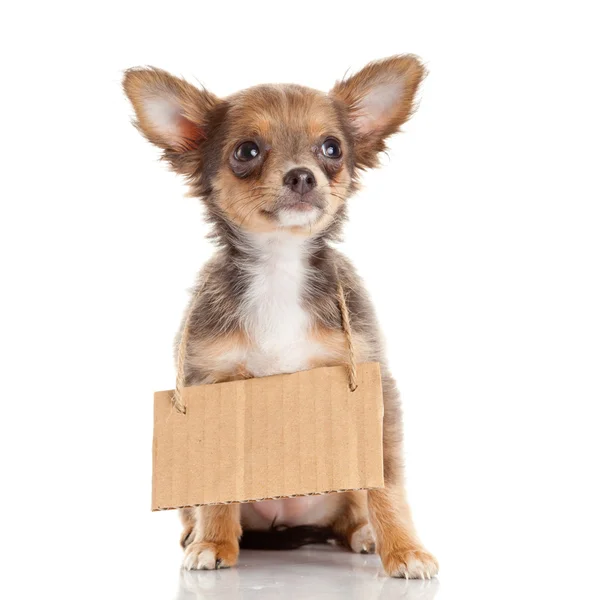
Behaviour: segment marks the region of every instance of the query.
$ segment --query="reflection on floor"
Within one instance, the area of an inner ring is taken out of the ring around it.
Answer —
[[[384,575],[378,556],[354,554],[332,546],[308,546],[298,550],[274,552],[260,551],[242,551],[237,568],[214,571],[181,571],[178,600],[223,599],[232,600],[247,599],[268,600],[272,599],[299,600],[341,599],[350,600],[400,599],[409,600],[433,600],[439,588],[438,580],[415,580],[393,579]]]

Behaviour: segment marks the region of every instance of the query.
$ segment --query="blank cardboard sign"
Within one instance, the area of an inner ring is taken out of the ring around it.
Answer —
[[[358,390],[351,392],[348,385],[348,373],[344,367],[327,367],[289,374],[224,383],[189,387],[183,390],[186,415],[172,409],[172,391],[156,392],[155,397],[152,510],[160,510],[197,505],[252,501],[270,498],[315,494],[353,489],[383,487],[382,430],[383,406],[380,370],[378,363],[358,364],[357,376]]]

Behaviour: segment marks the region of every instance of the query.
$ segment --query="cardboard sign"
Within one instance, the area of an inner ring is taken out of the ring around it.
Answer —
[[[348,385],[348,373],[344,367],[327,367],[289,374],[224,383],[189,387],[183,390],[186,415],[173,410],[171,391],[157,392],[155,398],[152,511],[197,505],[255,501],[264,499],[378,487],[383,487],[382,430],[383,406],[380,370],[377,362],[358,365],[358,390],[351,392]]]

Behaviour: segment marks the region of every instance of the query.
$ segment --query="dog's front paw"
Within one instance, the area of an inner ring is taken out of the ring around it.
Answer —
[[[231,567],[235,565],[237,561],[239,553],[239,547],[237,540],[234,542],[193,542],[186,547],[183,563],[183,567],[188,570],[211,570]]]
[[[384,568],[389,575],[393,577],[400,577],[408,579],[430,579],[438,574],[439,566],[437,560],[424,549],[414,548],[412,549],[394,549],[381,553],[381,558]]]

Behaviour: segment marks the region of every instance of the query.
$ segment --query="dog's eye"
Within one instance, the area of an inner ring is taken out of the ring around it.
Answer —
[[[332,158],[336,159],[342,157],[342,152],[341,147],[338,141],[332,138],[328,138],[321,146],[321,150],[324,156],[328,158]]]
[[[256,143],[251,141],[247,141],[240,144],[236,149],[234,153],[234,157],[239,161],[245,162],[250,161],[258,157],[260,153],[260,149]]]

